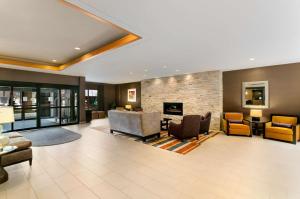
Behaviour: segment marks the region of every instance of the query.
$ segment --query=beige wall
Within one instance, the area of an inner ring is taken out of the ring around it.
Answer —
[[[222,72],[218,71],[213,71],[209,72],[196,73],[192,74],[146,80],[141,82],[142,102],[141,100],[142,106],[145,111],[158,111],[163,112],[163,102],[183,102],[183,107],[184,115],[191,114],[199,114],[204,115],[208,111],[212,111],[212,120],[211,129],[219,130],[220,124],[220,116],[223,110],[222,100],[223,96],[222,83]],[[165,117],[170,117],[177,121],[181,120],[183,116],[174,116],[168,115]],[[163,113],[161,117],[164,117]]]

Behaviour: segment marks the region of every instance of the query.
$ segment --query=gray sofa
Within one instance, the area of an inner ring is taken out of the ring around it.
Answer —
[[[145,142],[147,138],[155,136],[160,136],[160,113],[158,112],[153,112],[149,113],[141,112],[125,111],[112,110],[108,111],[108,116],[110,125],[111,133],[114,131],[123,133],[133,135],[140,137],[141,137]]]

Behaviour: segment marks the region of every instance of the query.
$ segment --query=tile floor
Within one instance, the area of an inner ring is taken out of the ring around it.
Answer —
[[[34,156],[33,167],[29,167],[28,162],[6,168],[9,173],[9,181],[0,186],[0,199],[59,199],[63,198],[76,199],[121,199],[125,198],[142,199],[217,199],[225,198],[236,199],[300,199],[300,144],[295,145],[263,139],[259,137],[248,138],[244,137],[229,137],[221,134],[209,140],[196,149],[186,155],[182,155],[153,147],[140,143],[94,130],[91,126],[107,125],[107,120],[100,120],[94,122],[89,126],[85,124],[66,127],[82,134],[82,138],[74,142],[56,146],[33,148]]]

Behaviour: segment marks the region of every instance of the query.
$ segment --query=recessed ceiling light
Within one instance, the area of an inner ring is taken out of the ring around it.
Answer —
[[[253,61],[255,60],[255,58],[251,58],[248,60]]]
[[[176,68],[176,72],[179,72],[181,70],[177,69]]]
[[[57,60],[55,59],[53,59],[52,62],[57,62]]]
[[[80,47],[75,47],[74,49],[76,50],[80,50]]]
[[[163,68],[167,68],[166,64],[165,66],[164,64]]]

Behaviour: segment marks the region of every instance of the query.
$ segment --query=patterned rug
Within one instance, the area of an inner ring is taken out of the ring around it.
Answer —
[[[199,140],[198,140],[195,138],[187,139],[183,141],[179,140],[172,136],[168,136],[168,134],[166,131],[162,131],[161,133],[161,137],[158,139],[151,140],[144,143],[146,144],[163,149],[171,151],[182,154],[186,154],[199,146],[200,146],[201,143],[212,137],[216,136],[219,132],[215,131],[211,131],[208,135],[200,134],[199,136]]]
[[[199,136],[199,141],[195,138],[187,139],[183,141],[179,140],[172,136],[168,136],[168,135],[167,131],[161,131],[161,135],[160,138],[154,138],[150,139],[145,142],[142,141],[142,139],[135,136],[133,136],[116,132],[113,133],[113,135],[127,139],[132,140],[156,147],[167,150],[175,152],[181,154],[186,154],[199,146],[205,141],[215,136],[221,132],[217,131],[209,131],[211,132],[207,135],[201,134]],[[94,129],[102,132],[109,133],[110,133],[109,128],[105,127],[91,127]]]

